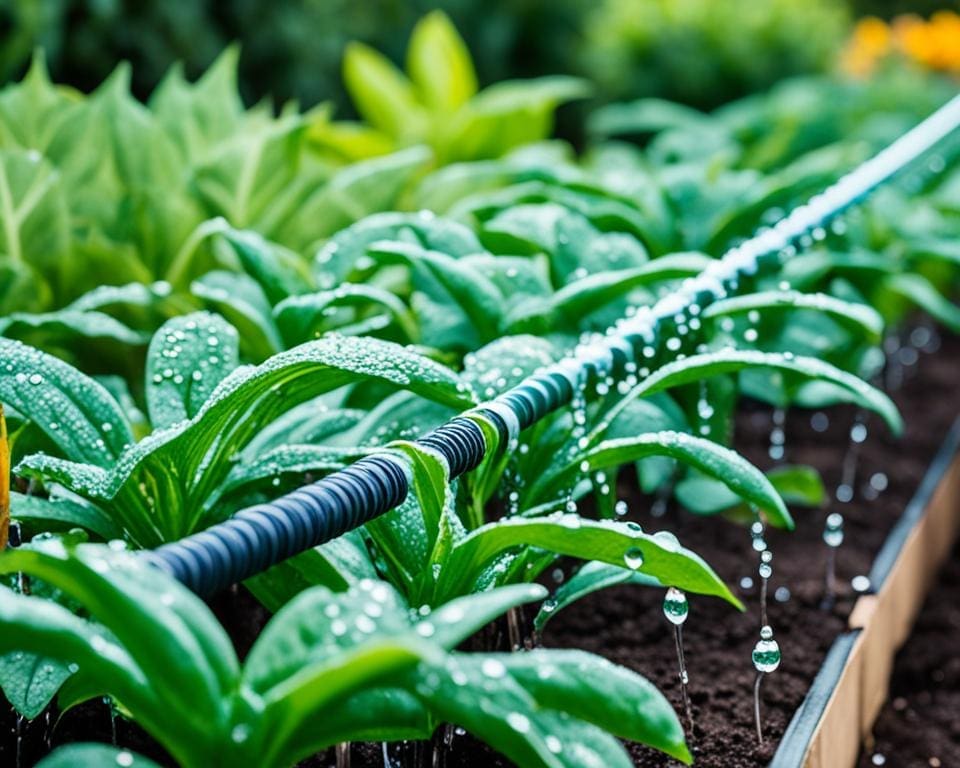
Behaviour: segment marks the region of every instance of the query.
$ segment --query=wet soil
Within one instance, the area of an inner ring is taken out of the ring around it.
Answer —
[[[960,639],[960,548],[956,548],[942,571],[939,581],[928,597],[911,636],[897,656],[891,681],[890,696],[874,727],[872,745],[862,753],[859,764],[861,768],[872,768],[876,766],[937,768],[960,765],[960,656],[957,652]]]
[[[907,431],[895,439],[876,418],[867,418],[868,438],[860,445],[853,499],[845,504],[834,499],[856,414],[854,407],[835,407],[822,414],[796,411],[787,415],[785,464],[809,464],[820,470],[831,498],[823,510],[792,509],[798,528],[793,532],[768,531],[767,540],[774,557],[768,604],[769,619],[784,654],[780,668],[764,680],[762,700],[764,744],[759,746],[753,719],[752,692],[755,674],[749,657],[760,628],[757,558],[745,528],[721,518],[699,517],[672,507],[661,517],[651,515],[652,500],[640,494],[628,472],[622,472],[617,491],[629,504],[628,516],[649,531],[668,529],[685,545],[703,556],[748,605],[743,614],[716,599],[690,596],[690,615],[683,632],[695,723],[692,739],[697,765],[706,768],[751,768],[768,763],[785,728],[803,698],[832,641],[843,628],[855,598],[850,579],[868,573],[873,557],[919,484],[935,452],[960,409],[960,390],[955,383],[960,340],[945,337],[937,354],[922,354],[899,390],[891,394],[903,413]],[[595,594],[566,609],[549,624],[541,641],[547,647],[573,647],[595,652],[648,676],[681,710],[672,627],[661,617],[661,591],[621,586]],[[921,620],[921,626],[952,627],[952,641],[919,638],[927,658],[899,671],[894,684],[893,709],[885,712],[878,727],[877,750],[919,749],[887,765],[926,765],[935,745],[943,765],[960,765],[960,729],[952,717],[960,703],[960,663],[949,656],[960,622],[960,607],[948,615]],[[112,741],[168,765],[173,764],[140,728],[118,717],[111,721],[108,707],[96,701],[58,717],[55,712],[19,726],[19,765],[31,766],[53,746],[74,741]],[[212,606],[244,655],[267,616],[242,588],[219,596]],[[762,469],[774,465],[767,452],[772,421],[769,407],[744,402],[737,422],[736,447]],[[844,513],[846,538],[837,558],[838,597],[829,611],[822,608],[826,551],[821,536],[825,517],[831,510]],[[467,735],[456,737],[443,759],[447,768],[496,768],[510,763]],[[17,765],[18,727],[10,710],[0,711],[0,766]],[[426,744],[391,747],[391,766],[428,766],[432,751]],[[380,745],[352,745],[352,768],[381,768],[385,764]],[[637,766],[666,766],[672,762],[653,750],[631,744],[627,746]],[[941,741],[920,741],[909,717],[936,723]],[[333,766],[331,752],[309,759],[303,766]],[[954,567],[954,603],[960,575]],[[915,762],[913,754],[925,754],[924,762]]]

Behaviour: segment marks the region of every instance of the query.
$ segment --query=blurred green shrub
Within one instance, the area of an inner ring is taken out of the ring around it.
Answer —
[[[480,85],[510,78],[560,74],[586,75],[599,82],[602,97],[613,99],[657,95],[707,107],[767,86],[786,75],[811,72],[828,66],[848,27],[849,3],[836,0],[483,0],[235,0],[4,0],[0,5],[0,79],[9,80],[23,73],[33,47],[44,47],[54,79],[91,91],[122,59],[132,63],[134,93],[145,98],[174,62],[182,62],[187,76],[198,77],[230,41],[241,42],[240,82],[245,99],[254,102],[268,95],[282,102],[293,99],[308,107],[326,99],[338,104],[338,112],[351,117],[340,74],[342,59],[349,41],[360,40],[400,63],[406,40],[420,17],[437,8],[449,15],[475,58]]]
[[[828,69],[850,26],[848,5],[834,0],[625,0],[603,0],[586,21],[579,62],[585,73],[597,82],[602,93],[614,99],[642,96],[657,96],[709,108],[769,86],[787,76]]]

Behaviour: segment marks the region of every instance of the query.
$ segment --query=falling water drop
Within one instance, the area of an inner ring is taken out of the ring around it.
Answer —
[[[773,461],[778,462],[783,460],[785,453],[785,428],[786,412],[784,408],[779,407],[774,409],[772,416],[772,425],[769,440],[769,444],[768,455]]]
[[[761,686],[764,675],[774,672],[780,666],[781,654],[778,643],[773,637],[773,629],[768,625],[764,625],[760,631],[760,638],[755,645],[752,654],[752,660],[757,673],[754,688],[754,712],[758,743],[763,744],[762,724],[760,714],[760,698]]]
[[[767,597],[768,581],[772,574],[772,564],[773,555],[770,550],[764,550],[760,555],[760,564],[758,568],[758,573],[761,580],[760,600],[761,616],[761,626],[767,626]]]
[[[843,525],[844,521],[842,514],[834,512],[827,516],[822,537],[827,546],[825,580],[825,588],[824,599],[821,606],[824,610],[829,610],[833,605],[836,594],[836,550],[842,544],[844,537]]]
[[[682,626],[687,619],[689,608],[687,597],[684,592],[674,587],[670,587],[665,594],[663,605],[663,612],[668,621],[675,626],[675,642],[678,660],[678,676],[681,687],[682,699],[688,727],[688,739],[692,740],[694,729],[693,713],[688,691],[688,678],[683,647]]]

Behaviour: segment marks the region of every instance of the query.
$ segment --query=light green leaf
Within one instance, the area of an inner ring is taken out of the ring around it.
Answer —
[[[407,69],[422,102],[432,109],[445,112],[454,110],[470,99],[477,92],[477,79],[467,47],[447,15],[441,11],[435,10],[423,17],[414,28],[409,44],[407,56]]]
[[[155,430],[165,428],[194,417],[220,382],[239,365],[237,330],[219,316],[205,312],[198,312],[168,320],[154,335],[147,354],[145,390],[150,420]]]
[[[16,341],[0,339],[0,356],[6,364],[0,369],[0,400],[31,420],[72,460],[86,462],[100,466],[109,466],[133,440],[130,425],[117,403],[101,385],[60,360]]]

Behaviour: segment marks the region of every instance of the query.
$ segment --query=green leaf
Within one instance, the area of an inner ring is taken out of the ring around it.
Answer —
[[[282,301],[274,308],[273,313],[278,329],[289,346],[320,336],[329,324],[329,314],[337,308],[346,307],[358,307],[358,312],[364,308],[383,308],[396,321],[410,342],[419,341],[419,332],[411,312],[395,294],[379,288],[361,284],[345,283],[332,290],[293,296]]]
[[[133,440],[129,423],[117,403],[101,385],[60,360],[16,341],[0,339],[0,356],[6,362],[0,371],[0,400],[34,422],[70,459],[108,467]]]
[[[695,476],[683,479],[676,485],[675,492],[677,500],[688,510],[697,514],[709,515],[731,510],[735,508],[743,513],[741,516],[747,519],[751,518],[749,509],[743,508],[742,499],[720,482],[712,478]],[[772,469],[767,474],[767,478],[784,501],[790,505],[813,507],[820,506],[827,496],[819,473],[811,467],[803,466],[785,466]]]
[[[110,518],[94,505],[55,496],[45,498],[12,492],[10,496],[11,507],[10,512],[11,518],[20,522],[28,529],[46,533],[56,527],[79,527],[92,532],[106,541],[121,538],[122,532]]]
[[[566,284],[544,301],[534,301],[518,307],[508,320],[510,331],[529,330],[541,333],[552,331],[558,326],[565,329],[577,329],[584,318],[639,287],[698,274],[711,260],[699,254],[690,253],[664,256],[642,266],[630,269],[597,273]]]
[[[48,659],[35,654],[17,651],[0,656],[0,687],[7,699],[20,715],[30,720],[38,716],[47,706],[59,690],[63,683],[72,673],[66,664]]]
[[[405,604],[393,588],[383,582],[365,582],[339,594],[321,587],[316,587],[298,596],[278,612],[260,634],[250,651],[244,666],[243,680],[254,691],[263,695],[309,665],[335,658],[340,651],[379,637],[399,637],[411,630]]]
[[[499,328],[503,298],[498,288],[481,273],[467,266],[460,261],[444,254],[405,243],[381,241],[370,245],[369,252],[370,257],[385,264],[403,264],[412,268],[414,287],[423,299],[440,308],[445,315],[458,313],[464,316],[475,333],[480,343],[496,338]],[[424,331],[425,340],[430,341],[429,331]],[[416,293],[413,306],[418,306]]]
[[[598,560],[622,567],[641,561],[635,570],[655,577],[663,583],[696,593],[718,596],[739,607],[740,603],[707,564],[694,553],[682,548],[671,534],[648,535],[627,524],[611,521],[596,521],[569,514],[538,518],[506,518],[471,532],[455,546],[442,572],[438,586],[438,595],[448,598],[469,590],[472,582],[486,565],[502,554],[518,547],[538,547],[555,553],[588,560]]]
[[[231,246],[245,271],[258,282],[271,305],[275,305],[284,299],[308,292],[312,288],[309,267],[299,255],[268,241],[256,232],[228,229],[221,233],[221,237]]]
[[[326,239],[364,217],[378,212],[394,210],[400,206],[400,198],[415,177],[432,157],[430,151],[424,147],[412,147],[389,155],[352,164],[336,173],[328,184],[321,186],[300,204],[274,235],[266,231],[271,238],[300,253],[314,252]],[[321,282],[320,287],[332,287]]]
[[[68,283],[71,266],[68,254],[70,231],[70,221],[60,175],[36,150],[0,149],[0,260],[8,260],[12,266],[30,265],[52,284],[55,293],[62,298],[70,289]],[[22,306],[18,309],[35,310],[39,307]]]
[[[882,283],[883,288],[904,297],[940,322],[955,333],[960,332],[960,309],[946,298],[925,278],[918,274],[898,274],[887,277]]]
[[[426,116],[410,81],[386,57],[363,43],[352,42],[347,45],[343,60],[344,83],[357,110],[367,122],[401,142],[408,137],[419,135],[426,122]]]
[[[131,751],[114,746],[90,743],[74,743],[59,747],[53,752],[38,763],[36,768],[104,768],[104,766],[128,766],[132,768],[161,768],[158,764]]]
[[[272,318],[272,309],[258,282],[248,275],[234,273],[223,270],[214,270],[193,281],[190,287],[191,292],[228,321],[238,332],[244,355],[258,362],[283,349],[283,344]]]
[[[214,147],[230,138],[233,133],[240,130],[241,117],[244,110],[237,83],[239,46],[233,45],[226,48],[196,83],[189,83],[183,78],[182,66],[174,64],[151,96],[149,105],[163,129],[178,146],[183,156],[192,160],[199,160]]]
[[[568,486],[581,474],[616,468],[649,456],[666,456],[679,460],[720,481],[741,498],[765,511],[774,526],[793,529],[793,522],[782,500],[763,473],[735,452],[712,441],[684,433],[667,431],[639,435],[634,437],[606,440],[594,446],[554,473],[530,486],[527,499],[546,499],[551,492],[558,493],[563,487]]]
[[[542,631],[550,619],[566,607],[588,595],[611,586],[623,584],[632,584],[650,587],[663,587],[660,581],[653,576],[632,571],[619,566],[601,562],[594,561],[585,563],[575,574],[565,581],[543,605],[533,621],[537,631]]]
[[[459,222],[437,217],[427,210],[416,214],[402,213],[378,213],[367,216],[335,234],[318,252],[314,262],[314,270],[319,284],[325,288],[335,288],[345,281],[373,243],[380,241],[416,242],[428,250],[440,252],[458,258],[481,252],[483,248],[473,231]]]
[[[829,382],[848,392],[853,402],[880,415],[886,422],[894,434],[902,433],[902,420],[895,405],[885,394],[853,375],[830,364],[814,358],[795,356],[790,353],[767,353],[750,350],[726,349],[695,355],[662,366],[641,382],[607,414],[606,421],[610,421],[631,399],[645,396],[712,376],[754,368],[770,368],[807,378]]]
[[[435,10],[423,17],[414,28],[409,44],[407,56],[407,69],[421,101],[431,109],[446,112],[454,110],[470,99],[477,92],[477,79],[467,47],[447,15],[443,11]]]
[[[219,316],[205,312],[198,312],[168,320],[154,335],[147,354],[145,391],[150,420],[155,429],[167,428],[195,416],[220,382],[239,365],[238,336],[236,329]]]
[[[685,743],[683,729],[669,702],[649,681],[626,669],[597,656],[576,650],[547,652],[535,650],[528,653],[497,655],[513,678],[531,693],[541,706],[561,709],[568,714],[597,726],[617,736],[651,746],[688,764],[693,761]]]
[[[877,340],[881,338],[884,327],[883,318],[871,306],[841,300],[825,294],[808,294],[795,291],[766,291],[724,299],[712,304],[704,310],[702,317],[707,320],[717,317],[741,314],[752,311],[765,312],[778,309],[806,309],[829,315],[841,324],[858,331],[866,333],[868,339]]]

